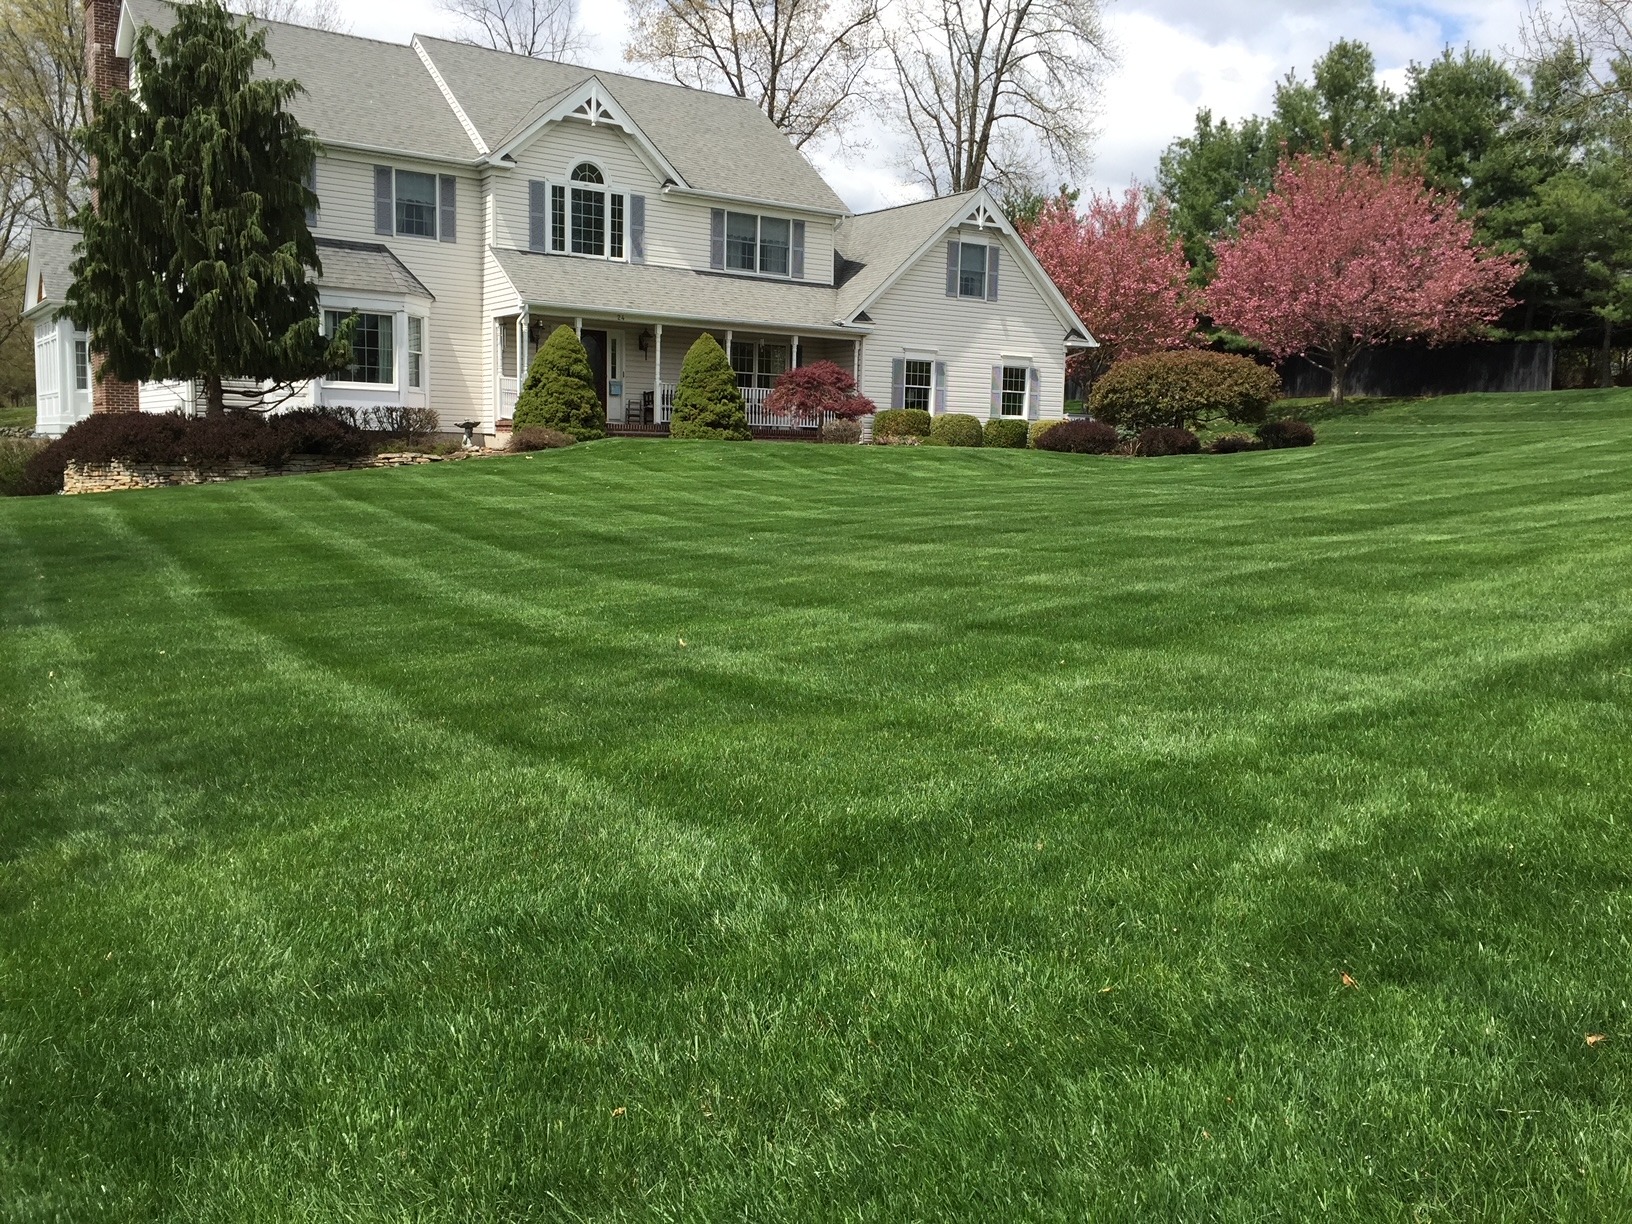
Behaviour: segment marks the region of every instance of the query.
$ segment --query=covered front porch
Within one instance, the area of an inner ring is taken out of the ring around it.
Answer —
[[[530,360],[551,332],[561,324],[572,328],[584,343],[612,433],[665,433],[670,422],[674,395],[685,355],[704,331],[713,335],[730,357],[744,401],[749,427],[762,434],[815,432],[818,423],[801,421],[771,410],[767,402],[778,377],[788,369],[826,359],[860,377],[861,336],[690,321],[679,322],[624,316],[567,315],[547,308],[496,320],[495,330],[499,375],[495,421],[510,419]]]

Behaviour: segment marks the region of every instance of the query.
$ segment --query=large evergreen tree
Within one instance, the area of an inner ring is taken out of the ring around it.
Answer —
[[[230,14],[217,0],[178,5],[175,24],[168,33],[141,32],[130,63],[140,94],[112,94],[101,100],[86,134],[95,202],[78,215],[84,237],[67,303],[77,325],[88,328],[104,369],[125,380],[199,379],[212,414],[223,410],[223,380],[243,377],[279,388],[342,369],[349,357],[348,330],[327,339],[320,332],[315,274],[321,269],[306,217],[316,198],[305,184],[318,149],[315,137],[285,109],[300,87],[293,81],[256,77],[257,65],[268,60],[264,30]]]
[[[751,436],[745,413],[744,402],[728,357],[711,334],[705,332],[692,345],[683,361],[679,382],[676,389],[671,417],[670,435],[677,438],[728,440],[748,440]]]

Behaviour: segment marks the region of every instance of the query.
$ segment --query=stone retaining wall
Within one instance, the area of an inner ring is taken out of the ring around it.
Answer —
[[[192,485],[357,469],[398,467],[479,457],[486,452],[473,448],[444,456],[409,452],[381,454],[357,459],[342,459],[320,456],[293,456],[282,465],[236,464],[217,468],[201,469],[183,464],[129,464],[119,460],[104,464],[68,464],[65,472],[64,494],[87,494],[182,485]]]

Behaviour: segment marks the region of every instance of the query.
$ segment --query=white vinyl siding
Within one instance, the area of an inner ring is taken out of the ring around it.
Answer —
[[[861,391],[882,407],[891,403],[893,361],[905,358],[920,360],[930,357],[945,368],[945,387],[934,387],[931,410],[973,414],[985,419],[993,415],[992,394],[993,369],[1017,363],[1014,355],[1027,354],[1040,375],[1033,409],[1029,398],[1025,410],[1043,418],[1056,418],[1063,412],[1066,325],[1020,265],[1020,257],[1006,236],[971,231],[947,236],[999,246],[1002,284],[1000,303],[987,304],[946,297],[946,241],[936,243],[867,309],[875,324],[866,340]]]
[[[473,210],[480,196],[478,176],[471,170],[432,162],[395,161],[394,168],[455,179],[464,215],[457,220],[454,241],[429,241],[424,238],[390,238],[375,234],[374,160],[330,149],[323,157],[317,173],[323,188],[323,207],[314,230],[315,235],[387,246],[426,287],[436,299],[414,311],[424,316],[424,388],[435,387],[434,403],[421,392],[383,387],[367,402],[428,404],[437,409],[445,429],[464,419],[490,419],[491,413],[485,392],[487,327],[483,321],[484,229]],[[345,305],[345,288],[324,288],[325,305]],[[343,398],[363,402],[361,392]]]

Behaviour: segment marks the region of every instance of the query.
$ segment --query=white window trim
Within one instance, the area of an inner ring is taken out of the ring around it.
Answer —
[[[957,300],[964,301],[987,301],[990,278],[990,250],[994,244],[984,239],[967,239],[960,234],[957,239],[959,246],[959,280]],[[965,294],[962,290],[963,269],[962,264],[962,249],[969,246],[979,246],[986,249],[988,253],[983,260],[983,269],[981,281],[981,292],[977,295]]]
[[[408,392],[424,395],[428,394],[429,368],[427,353],[429,320],[427,316],[410,310],[406,312],[407,321],[404,342],[404,360],[408,367],[404,371],[404,384]],[[417,352],[412,347],[412,332],[415,321],[419,324],[419,338],[420,346]],[[418,382],[413,381],[412,360],[416,355],[419,361]]]
[[[551,186],[564,186],[564,249],[559,251],[553,250],[553,234],[547,236],[553,254],[564,254],[572,257],[607,262],[629,262],[629,191],[613,186],[600,163],[592,159],[579,157],[571,162],[564,177],[558,182],[552,180],[547,183],[547,192]],[[572,203],[574,190],[595,191],[601,195],[604,227],[602,254],[573,251]],[[612,231],[611,200],[614,195],[622,198],[623,255],[611,255]],[[571,175],[579,165],[591,165],[601,177],[601,183],[590,183],[574,180]],[[553,215],[546,215],[546,227],[553,227]],[[548,205],[553,211],[553,192]]]
[[[1030,370],[1037,364],[1028,356],[999,355],[998,361],[999,367],[1006,369],[1022,369],[1025,375],[1023,393],[1022,410],[1019,415],[1004,414],[1001,409],[1001,395],[998,415],[990,419],[1026,420],[1031,418],[1031,413],[1034,406],[1031,402],[1032,383]]]
[[[441,188],[443,176],[436,172],[410,168],[392,164],[392,221],[393,237],[429,241],[441,241],[440,225],[442,212]],[[400,226],[398,211],[398,177],[402,172],[430,177],[435,185],[433,192],[434,198],[432,224],[433,232],[428,235],[404,231]]]
[[[928,403],[925,410],[935,416],[936,393],[938,389],[937,367],[939,363],[938,350],[903,350],[902,357],[904,363],[914,362],[925,362],[929,365],[930,381],[928,392]],[[905,406],[905,368],[903,364],[903,406]]]
[[[419,298],[388,300],[347,295],[322,296],[319,303],[320,317],[326,329],[327,312],[390,315],[393,320],[393,383],[357,382],[326,378],[318,380],[318,385],[325,389],[378,394],[392,393],[400,397],[408,394],[406,366],[407,317],[411,312],[425,319],[425,333],[428,347],[430,302]],[[424,395],[427,388],[414,388],[413,395]]]
[[[726,236],[725,240],[726,262],[723,271],[728,274],[739,276],[751,276],[779,281],[791,281],[793,262],[793,226],[797,218],[774,212],[751,212],[727,207],[723,211],[725,215]],[[789,227],[788,250],[788,271],[780,273],[764,271],[760,266],[763,252],[762,222],[767,218],[786,221]],[[729,235],[730,219],[731,215],[752,216],[755,221],[755,269],[751,270],[732,266],[729,262],[730,239]],[[809,225],[807,221],[807,243]]]

